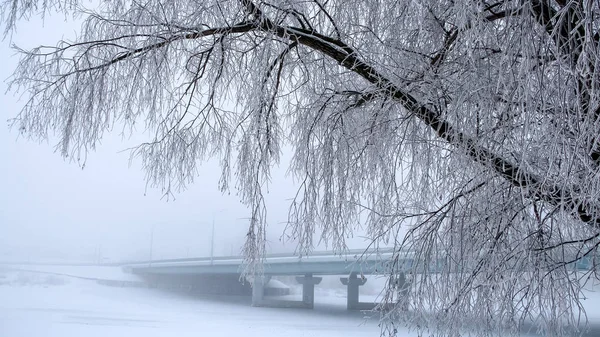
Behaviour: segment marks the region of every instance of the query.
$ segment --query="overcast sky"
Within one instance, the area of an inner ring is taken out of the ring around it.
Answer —
[[[211,231],[213,218],[215,222],[215,255],[239,254],[246,233],[248,212],[234,192],[224,196],[217,188],[219,169],[215,162],[209,162],[202,166],[199,179],[185,191],[175,195],[175,200],[165,201],[157,189],[146,189],[144,175],[138,162],[129,167],[129,154],[123,150],[144,139],[141,134],[125,141],[115,134],[106,137],[96,151],[89,154],[85,169],[64,159],[53,149],[55,141],[40,144],[21,138],[4,123],[0,129],[0,211],[0,260],[18,257],[32,260],[64,258],[74,260],[92,258],[99,255],[111,259],[134,258],[149,258],[152,246],[152,258],[164,258],[190,256],[206,256],[210,253]],[[79,24],[66,22],[61,16],[53,16],[44,23],[38,18],[20,24],[12,39],[6,38],[0,45],[0,78],[7,79],[15,68],[18,58],[9,46],[12,42],[26,49],[42,44],[53,45],[61,38],[74,37]],[[285,177],[285,167],[274,171],[275,176],[267,198],[269,211],[269,235],[273,252],[292,251],[296,248],[292,242],[283,249],[278,242],[287,216],[288,203],[295,191],[291,179]],[[13,92],[0,95],[0,108],[6,120],[17,115],[23,103]],[[356,239],[353,247],[360,248],[362,239]],[[2,81],[2,94],[7,90],[7,83]]]
[[[175,195],[175,200],[166,201],[157,189],[146,189],[144,174],[136,163],[129,167],[129,154],[121,150],[144,138],[138,135],[126,142],[116,135],[111,135],[103,140],[97,151],[89,155],[85,170],[63,159],[53,148],[55,141],[39,144],[21,138],[3,122],[0,132],[0,177],[0,258],[19,254],[31,259],[59,256],[74,258],[94,256],[100,251],[104,257],[149,257],[151,244],[154,258],[207,255],[210,251],[212,221],[215,221],[216,254],[237,254],[244,239],[248,213],[235,195],[223,195],[217,188],[219,170],[216,164],[210,162],[204,165],[196,182],[185,191]],[[60,17],[52,17],[43,24],[39,19],[20,25],[12,40],[17,45],[28,48],[43,44],[54,44],[62,37],[73,36],[79,24],[67,23]],[[7,39],[1,43],[0,52],[2,63],[0,76],[3,80],[9,77],[19,58],[9,46],[11,42]],[[16,116],[23,103],[14,93],[0,95],[0,105],[6,119]],[[277,241],[286,214],[282,207],[273,207],[271,211],[272,240]],[[270,191],[270,200],[287,199],[294,191],[283,189]],[[2,93],[6,92],[7,84],[2,81]]]

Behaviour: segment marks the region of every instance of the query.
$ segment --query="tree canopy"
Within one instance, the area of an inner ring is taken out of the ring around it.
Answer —
[[[105,132],[146,130],[152,138],[131,151],[142,160],[148,181],[168,193],[193,182],[198,165],[208,158],[218,158],[223,172],[218,186],[224,191],[235,189],[251,212],[245,252],[251,268],[258,268],[264,251],[267,210],[263,198],[273,166],[278,165],[283,150],[294,153],[288,171],[300,183],[295,198],[290,204],[288,233],[298,241],[302,252],[308,252],[316,240],[326,240],[338,251],[345,249],[345,240],[358,228],[364,228],[375,245],[393,245],[398,259],[410,250],[413,265],[393,264],[384,301],[400,304],[383,313],[388,333],[403,322],[434,335],[517,333],[531,323],[549,336],[576,334],[586,321],[581,304],[582,288],[588,278],[596,278],[596,252],[600,239],[600,104],[598,68],[600,13],[598,2],[554,0],[406,0],[186,0],[102,1],[91,11],[79,0],[3,0],[0,11],[8,35],[23,17],[57,11],[79,15],[84,19],[78,39],[21,51],[22,57],[10,83],[12,89],[26,93],[28,100],[11,124],[33,140],[59,135],[61,155],[77,159],[94,148]],[[407,299],[399,297],[394,276],[408,268],[415,275]],[[577,271],[574,265],[590,262],[589,272]]]

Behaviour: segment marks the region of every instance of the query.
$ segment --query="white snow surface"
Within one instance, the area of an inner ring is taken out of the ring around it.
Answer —
[[[249,298],[220,297],[202,297],[147,288],[101,286],[95,281],[48,274],[0,270],[0,337],[80,337],[103,337],[204,336],[208,337],[225,336],[253,336],[268,337],[325,336],[329,337],[380,336],[376,318],[368,319],[361,313],[350,313],[345,311],[345,300],[332,296],[333,301],[317,303],[315,310],[294,309],[258,308],[250,306]],[[412,337],[417,334],[405,334]]]
[[[250,306],[250,298],[226,296],[200,296],[187,293],[137,287],[120,287],[101,285],[96,280],[110,280],[135,281],[135,275],[124,273],[117,267],[31,266],[12,266],[8,268],[0,266],[0,337],[75,337],[105,337],[204,336],[208,337],[225,336],[294,337],[305,336],[349,337],[360,336],[379,337],[378,316],[373,313],[347,312],[345,293],[337,283],[337,277],[328,277],[315,289],[316,301],[314,310],[282,308],[256,308]],[[598,336],[600,319],[600,291],[591,288],[583,302],[591,323],[597,326],[585,336]],[[376,289],[382,280],[370,279],[372,289],[366,286],[360,300],[367,301],[375,299]],[[417,333],[403,330],[397,334],[404,337],[416,337]]]

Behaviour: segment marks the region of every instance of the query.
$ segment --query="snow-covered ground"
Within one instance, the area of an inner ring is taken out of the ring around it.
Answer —
[[[138,287],[117,287],[98,284],[93,278],[122,278],[130,280],[131,275],[121,273],[120,269],[104,267],[77,268],[71,267],[27,267],[19,266],[20,270],[0,268],[0,337],[90,337],[99,336],[103,337],[204,336],[208,337],[227,336],[253,336],[268,337],[325,336],[330,337],[379,336],[380,331],[376,315],[358,312],[346,312],[346,300],[344,290],[336,289],[337,281],[335,277],[323,279],[323,286],[316,288],[316,302],[314,310],[299,309],[251,308],[249,298],[225,296],[217,297],[202,296]],[[585,302],[591,321],[600,321],[600,297],[597,293],[591,293]],[[374,298],[378,284],[377,279],[371,279],[371,288],[365,287],[364,302]],[[416,333],[400,330],[398,336],[416,337]],[[586,336],[600,336],[597,330]]]
[[[104,286],[90,280],[47,274],[18,271],[0,271],[0,337],[80,337],[103,337],[204,336],[208,337],[225,336],[254,336],[267,337],[326,336],[330,337],[379,336],[379,330],[376,319],[366,319],[364,314],[345,312],[345,298],[332,297],[328,303],[317,303],[315,310],[293,309],[252,308],[247,298],[224,297],[220,298],[200,297],[146,288],[118,287]]]

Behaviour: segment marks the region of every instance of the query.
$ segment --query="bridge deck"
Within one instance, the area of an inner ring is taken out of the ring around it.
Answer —
[[[384,272],[394,255],[391,250],[380,251],[376,253],[362,251],[351,251],[342,255],[336,255],[329,253],[315,253],[309,256],[301,257],[289,254],[268,255],[263,262],[265,275],[295,275],[311,273],[317,275],[340,275],[353,273],[372,274]],[[240,255],[235,257],[195,258],[149,261],[129,264],[125,267],[135,273],[164,274],[238,274],[242,272],[244,260]],[[410,263],[406,254],[402,254],[403,261]]]

